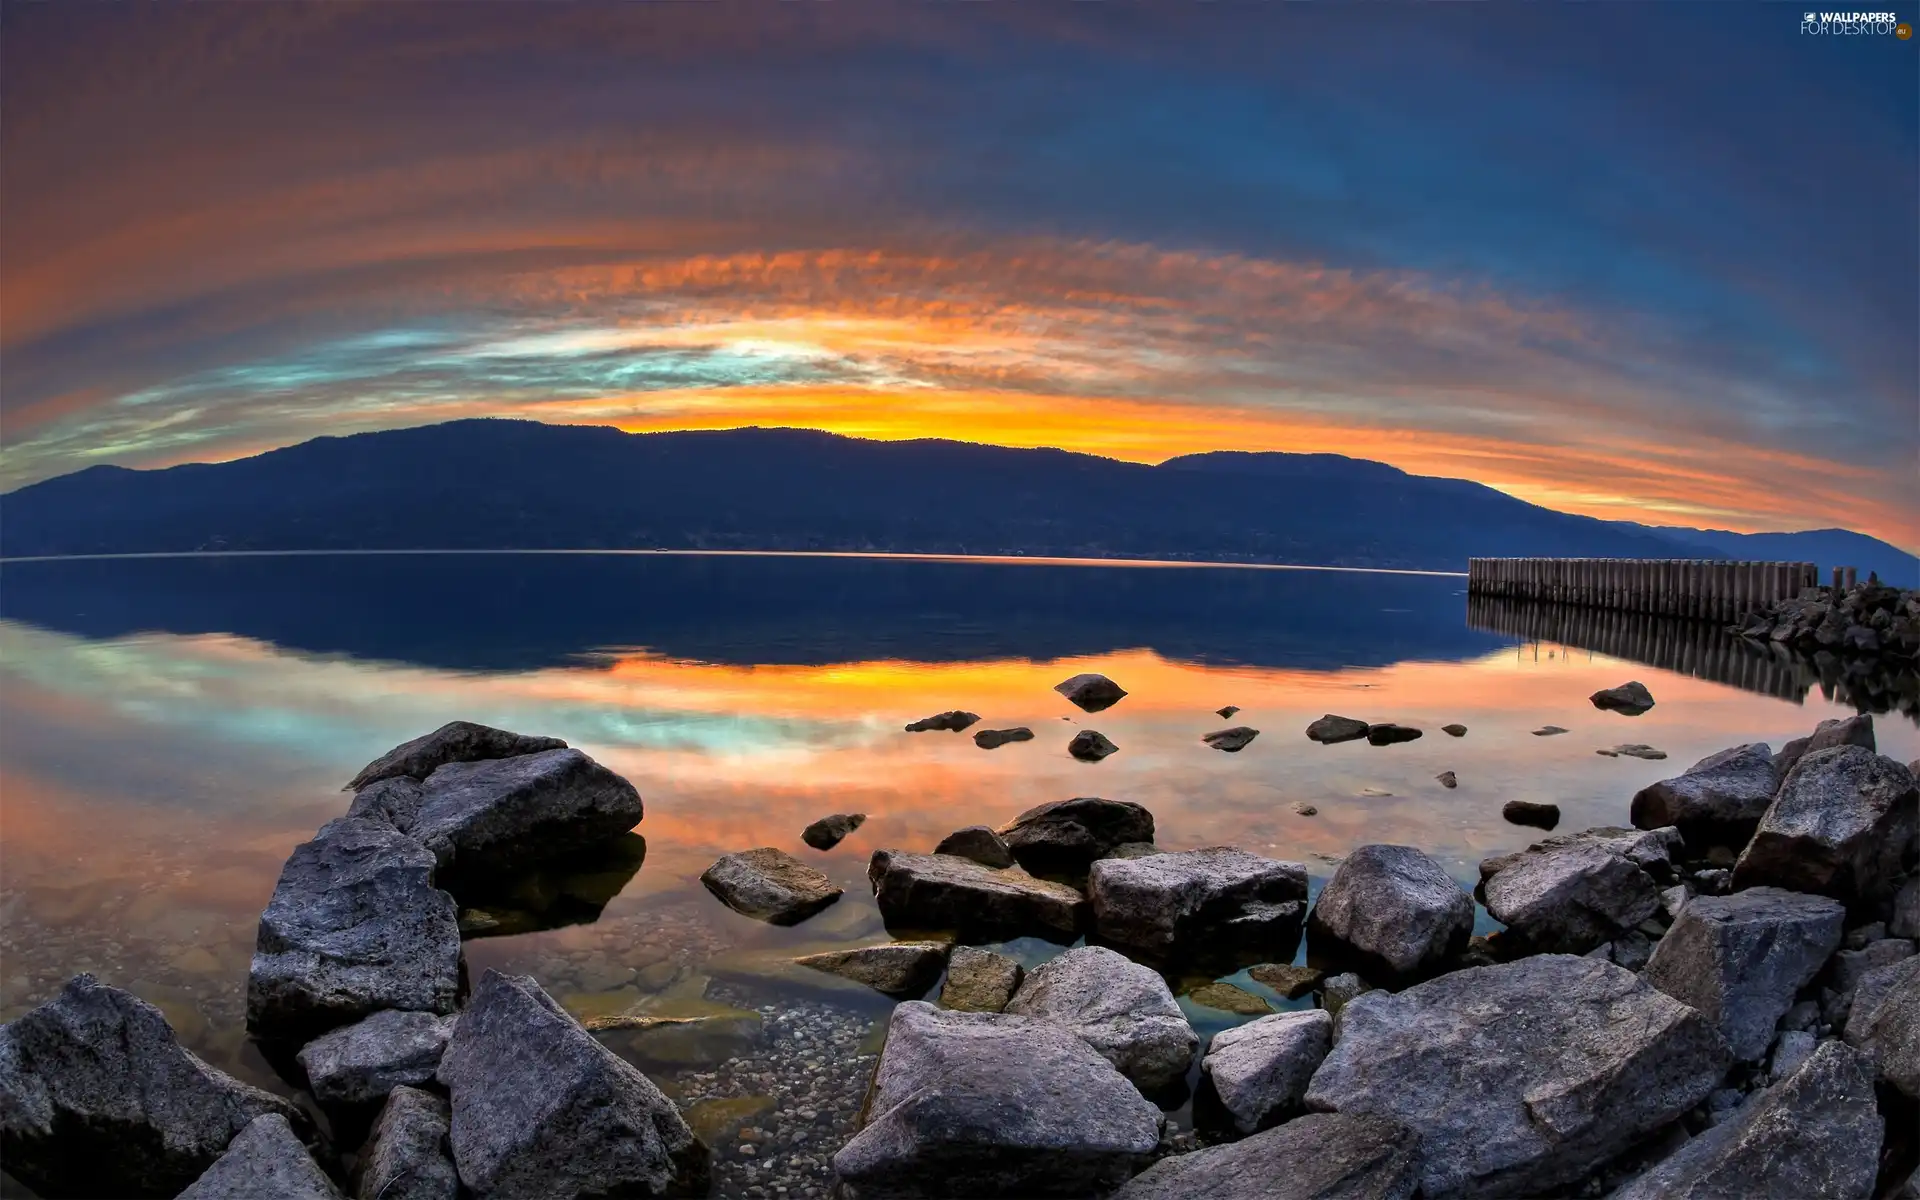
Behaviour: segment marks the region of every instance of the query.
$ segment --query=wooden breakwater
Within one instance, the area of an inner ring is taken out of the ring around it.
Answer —
[[[1564,559],[1555,558],[1474,558],[1469,561],[1468,595],[1572,605],[1726,623],[1750,611],[1800,594],[1803,589],[1817,584],[1815,564],[1807,562],[1769,562],[1708,560]]]

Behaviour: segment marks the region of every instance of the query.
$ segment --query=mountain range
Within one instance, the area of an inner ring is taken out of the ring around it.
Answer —
[[[1470,556],[1769,557],[1827,560],[1801,549],[1811,534],[1746,535],[1654,528],[1557,512],[1465,480],[1416,476],[1378,462],[1321,454],[1210,452],[1144,465],[1051,449],[1016,449],[947,440],[873,441],[809,430],[760,428],[633,434],[606,427],[482,419],[308,441],[235,461],[143,470],[100,465],[0,495],[0,555],[15,557],[154,552],[385,549],[723,549],[1009,554],[1256,562],[1463,571]],[[1845,531],[1820,531],[1862,570],[1920,572],[1912,556]],[[1750,550],[1749,538],[1785,539]]]

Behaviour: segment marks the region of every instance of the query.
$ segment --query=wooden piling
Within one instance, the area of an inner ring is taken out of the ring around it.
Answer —
[[[1654,560],[1505,558],[1469,560],[1468,594],[1529,602],[1605,609],[1661,617],[1726,624],[1795,597],[1820,579],[1815,563],[1669,559]],[[1832,588],[1842,590],[1858,584],[1857,568],[1835,567]]]

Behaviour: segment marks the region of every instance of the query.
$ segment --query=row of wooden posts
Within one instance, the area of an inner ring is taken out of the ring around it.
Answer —
[[[1809,562],[1519,558],[1470,558],[1468,578],[1468,594],[1581,605],[1721,622],[1734,621],[1745,613],[1797,595],[1818,582],[1816,565]],[[1835,587],[1851,587],[1855,581],[1853,568],[1834,568]]]

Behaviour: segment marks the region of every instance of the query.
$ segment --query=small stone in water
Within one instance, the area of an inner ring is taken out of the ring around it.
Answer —
[[[1545,725],[1531,732],[1535,736],[1542,737],[1562,734],[1568,732],[1566,728],[1550,725]]]
[[[1454,771],[1449,770],[1442,772],[1436,776],[1437,781],[1445,788],[1452,789],[1457,787],[1457,777]]]
[[[1441,727],[1443,732],[1453,737],[1463,737],[1468,731],[1467,727],[1461,724],[1454,723],[1445,725]]]
[[[1314,805],[1303,802],[1298,802],[1293,807],[1295,813],[1304,816],[1310,816],[1317,815],[1318,810]]]

